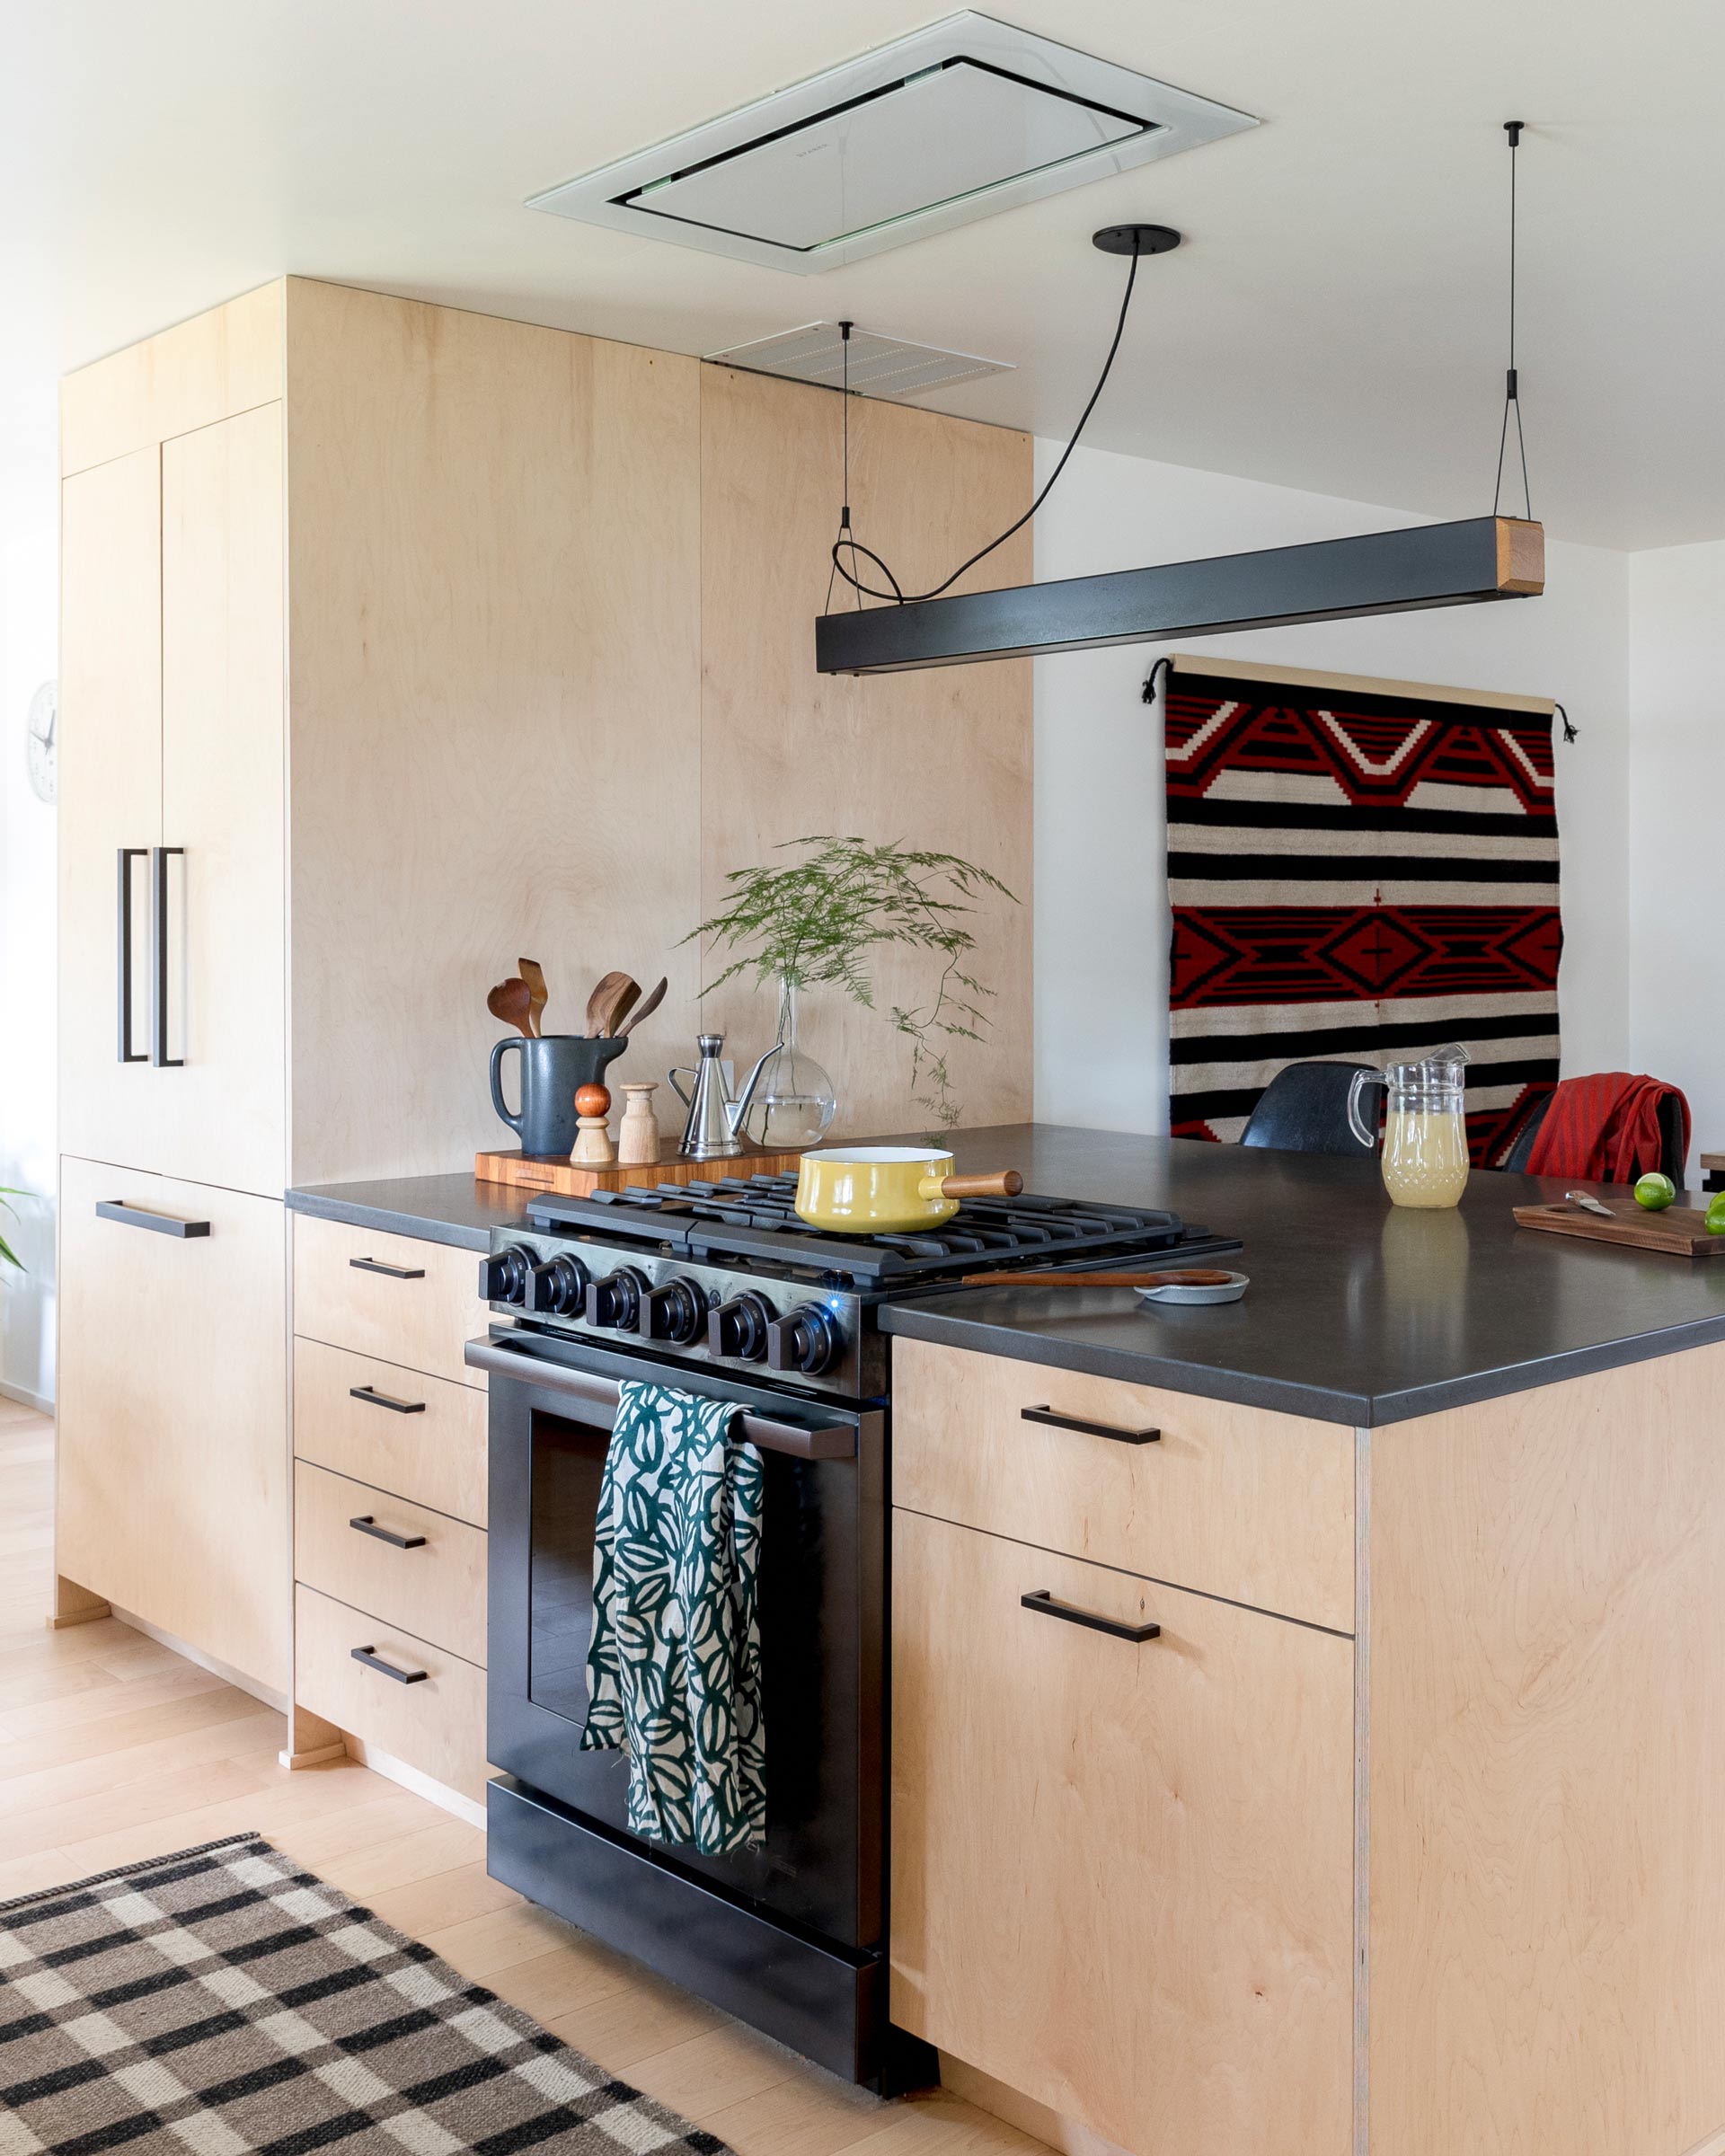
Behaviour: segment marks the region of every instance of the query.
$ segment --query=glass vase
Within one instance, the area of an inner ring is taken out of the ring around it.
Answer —
[[[748,1118],[749,1133],[757,1144],[772,1151],[805,1150],[818,1144],[834,1120],[836,1106],[832,1079],[801,1044],[799,1033],[799,992],[796,981],[782,977],[778,985],[778,1048],[764,1069]]]

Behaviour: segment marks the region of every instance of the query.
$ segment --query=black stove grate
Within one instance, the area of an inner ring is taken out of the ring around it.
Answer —
[[[1220,1241],[1167,1211],[1101,1205],[1029,1194],[1009,1198],[967,1200],[942,1226],[909,1233],[839,1237],[808,1225],[794,1214],[795,1174],[720,1178],[681,1185],[636,1186],[585,1198],[542,1197],[530,1202],[527,1217],[537,1228],[608,1240],[650,1240],[706,1262],[731,1260],[777,1267],[862,1288],[896,1289],[965,1272],[1105,1255],[1149,1255],[1214,1249]]]

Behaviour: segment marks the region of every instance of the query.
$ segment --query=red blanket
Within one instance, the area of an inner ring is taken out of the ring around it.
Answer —
[[[1669,1096],[1680,1104],[1684,1159],[1687,1155],[1692,1121],[1686,1099],[1678,1089],[1650,1077],[1614,1071],[1560,1082],[1535,1138],[1526,1164],[1528,1174],[1624,1184],[1661,1166],[1660,1103]]]

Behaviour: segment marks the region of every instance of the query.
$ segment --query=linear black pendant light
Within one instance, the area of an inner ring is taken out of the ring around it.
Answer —
[[[906,594],[886,563],[854,535],[847,499],[832,550],[833,580],[841,579],[857,593],[857,610],[822,614],[816,621],[817,669],[823,674],[872,674],[1332,619],[1340,619],[1536,596],[1544,590],[1544,532],[1537,521],[1493,514],[1471,519],[950,596],[950,585],[1031,519],[1056,482],[1099,398],[1119,346],[1141,256],[1171,250],[1181,235],[1156,225],[1125,225],[1095,234],[1095,246],[1131,257],[1125,297],[1102,374],[1054,472],[1022,517],[927,593]],[[1514,358],[1514,158],[1523,123],[1506,123],[1512,157],[1510,339],[1504,438],[1512,405],[1520,445],[1520,414]],[[858,570],[863,561],[882,573],[889,590],[867,582]],[[849,494],[847,383],[845,494]],[[862,607],[864,596],[884,603]]]

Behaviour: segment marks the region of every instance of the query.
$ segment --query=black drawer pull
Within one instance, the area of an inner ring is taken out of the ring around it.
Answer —
[[[1072,1431],[1096,1436],[1128,1445],[1137,1445],[1161,1442],[1162,1433],[1158,1427],[1132,1430],[1055,1412],[1048,1404],[1021,1409],[1021,1418]]]
[[[358,1515],[349,1519],[350,1528],[402,1550],[411,1550],[426,1545],[425,1535],[402,1536],[376,1524],[374,1515]]]
[[[1162,1628],[1155,1621],[1135,1627],[1055,1600],[1050,1590],[1040,1590],[1021,1595],[1021,1605],[1025,1609],[1101,1632],[1134,1644],[1139,1644],[1159,1637]]]
[[[426,1411],[427,1402],[408,1402],[379,1392],[371,1385],[349,1387],[349,1396],[363,1402],[405,1415]]]
[[[350,1657],[399,1683],[411,1684],[428,1680],[429,1673],[422,1669],[409,1671],[401,1670],[381,1658],[370,1646],[350,1649]]]
[[[211,1224],[207,1220],[185,1220],[135,1207],[124,1201],[104,1201],[96,1203],[95,1211],[99,1218],[181,1239],[207,1238],[211,1233]]]
[[[402,1280],[418,1279],[425,1277],[424,1268],[401,1268],[367,1258],[351,1258],[349,1262],[350,1268]]]

